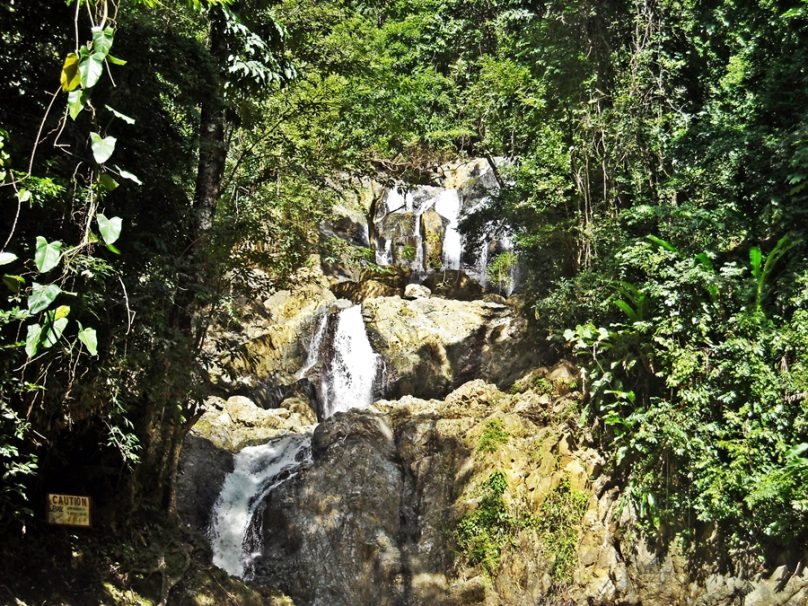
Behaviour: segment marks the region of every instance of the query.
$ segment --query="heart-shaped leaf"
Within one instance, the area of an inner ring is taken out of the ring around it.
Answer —
[[[45,310],[51,305],[61,292],[60,287],[55,284],[41,285],[37,283],[32,283],[32,291],[27,300],[27,305],[29,313],[36,314]]]
[[[101,53],[95,53],[84,58],[79,62],[79,71],[81,84],[84,89],[92,88],[98,81],[103,73],[103,63],[105,55]]]
[[[108,219],[105,215],[98,213],[96,217],[101,235],[104,241],[108,245],[112,245],[120,236],[122,228],[122,219],[119,217],[115,217]]]
[[[116,141],[117,141],[115,137],[108,136],[103,138],[97,133],[91,132],[90,134],[93,157],[98,164],[102,164],[108,160],[114,152]]]
[[[37,268],[40,273],[45,273],[56,267],[59,263],[61,256],[62,241],[56,241],[49,243],[43,236],[37,236],[36,241],[35,263]]]
[[[82,327],[78,333],[78,340],[85,345],[89,353],[93,356],[97,356],[97,338],[96,329],[88,327],[86,328]]]
[[[0,265],[6,265],[11,263],[18,258],[15,254],[7,252],[2,252],[0,255]]]
[[[63,91],[68,92],[74,90],[82,82],[79,73],[79,58],[74,52],[67,55],[64,61],[60,77],[61,87]]]
[[[68,111],[71,118],[75,121],[77,117],[84,108],[83,105],[84,91],[81,89],[71,91],[68,95]]]
[[[105,56],[108,54],[112,46],[114,37],[114,30],[109,27],[103,29],[97,26],[92,28],[93,49],[96,53],[100,53]]]
[[[39,323],[27,326],[25,350],[29,358],[33,358],[39,349],[39,347],[42,335],[42,329]]]

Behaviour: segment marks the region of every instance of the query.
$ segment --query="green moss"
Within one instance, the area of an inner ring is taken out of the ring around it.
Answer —
[[[568,480],[564,479],[548,496],[542,504],[536,522],[545,551],[553,556],[550,574],[555,589],[560,589],[568,585],[572,580],[572,576],[577,560],[577,549],[580,533],[581,521],[588,505],[589,495],[572,488]]]
[[[500,445],[506,443],[509,437],[500,419],[489,419],[486,424],[483,432],[477,444],[477,450],[484,453],[496,451]]]

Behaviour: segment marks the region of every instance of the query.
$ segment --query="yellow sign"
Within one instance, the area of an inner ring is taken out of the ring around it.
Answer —
[[[51,524],[87,527],[91,527],[90,508],[90,497],[84,496],[57,494],[47,494],[47,521]]]

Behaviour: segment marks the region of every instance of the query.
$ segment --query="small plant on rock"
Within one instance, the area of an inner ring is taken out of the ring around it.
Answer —
[[[489,419],[486,424],[483,432],[478,442],[477,451],[485,453],[495,452],[501,444],[507,443],[509,436],[505,430],[501,419]]]

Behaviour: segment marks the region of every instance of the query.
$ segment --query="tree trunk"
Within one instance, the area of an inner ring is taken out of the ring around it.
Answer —
[[[201,375],[194,372],[201,336],[195,332],[193,319],[199,310],[198,295],[204,289],[210,236],[220,195],[228,148],[226,138],[226,105],[223,97],[224,71],[227,50],[223,15],[218,11],[210,11],[209,46],[211,64],[218,68],[210,75],[211,83],[208,93],[201,101],[199,132],[199,156],[194,199],[187,235],[187,269],[180,273],[169,321],[178,342],[176,347],[187,349],[176,356],[177,366],[156,371],[166,375],[166,388],[145,404],[140,425],[144,442],[142,461],[133,480],[131,499],[132,507],[154,506],[170,514],[174,513],[176,479],[183,440],[200,414],[198,402],[190,400],[188,386]]]

